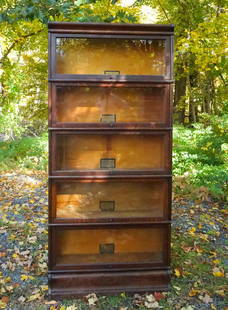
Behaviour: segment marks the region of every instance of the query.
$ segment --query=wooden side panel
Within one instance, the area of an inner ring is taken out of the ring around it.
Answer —
[[[117,169],[151,169],[164,170],[167,166],[167,140],[168,136],[162,134],[160,135],[111,135],[67,135],[63,134],[61,135],[57,135],[56,158],[57,156],[57,170],[69,170],[100,169],[104,168]],[[103,162],[102,159],[108,159],[108,161]]]
[[[120,39],[114,38],[110,39],[100,38],[56,38],[56,74],[93,74],[102,75],[106,74],[137,75],[165,75],[166,71],[165,54],[165,40],[158,39],[148,40]]]
[[[168,208],[168,188],[167,179],[162,180],[144,181],[119,181],[95,181],[93,180],[85,182],[76,182],[64,181],[55,183],[56,189],[56,194],[55,199],[56,203],[55,207],[56,211],[56,218],[69,219],[81,219],[88,220],[92,218],[119,218],[126,217],[130,218],[139,217],[155,217],[160,218],[164,217]]]

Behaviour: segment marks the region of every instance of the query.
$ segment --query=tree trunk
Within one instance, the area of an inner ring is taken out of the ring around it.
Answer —
[[[189,111],[189,123],[196,123],[197,121],[197,108],[194,101],[193,93],[193,89],[196,85],[198,75],[197,72],[194,72],[194,74],[189,75],[187,81],[188,93]],[[191,66],[190,64],[189,66]]]
[[[204,95],[203,93],[204,97],[204,103],[205,113],[210,114],[211,114],[211,110],[210,93],[211,92],[210,88],[211,86],[210,79],[209,77],[205,80]]]
[[[185,106],[186,88],[186,78],[187,77],[183,76],[175,82],[174,104],[174,120],[182,124],[184,124],[185,114]]]
[[[196,113],[196,108],[194,103],[191,98],[190,96],[189,101],[189,123],[195,123],[197,122]]]

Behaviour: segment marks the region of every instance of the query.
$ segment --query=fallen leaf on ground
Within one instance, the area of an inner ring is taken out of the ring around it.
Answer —
[[[213,275],[216,277],[224,277],[224,271],[219,269],[220,268],[215,267],[214,269],[213,267]]]
[[[18,299],[19,302],[23,303],[26,299],[24,296],[20,296]]]
[[[175,268],[174,271],[176,277],[180,277],[181,275],[181,273],[179,269],[177,268]]]
[[[150,295],[146,295],[146,298],[148,302],[154,302],[155,300],[155,298],[153,294],[148,294]]]
[[[49,305],[57,304],[57,301],[53,300],[49,301],[44,302],[46,303],[44,304]]]
[[[66,310],[77,310],[77,308],[75,304],[72,305],[67,307],[66,306]]]
[[[21,275],[21,280],[23,281],[27,281],[29,278],[30,280],[34,279],[34,277],[27,275],[23,275],[25,274]]]
[[[40,299],[42,296],[38,293],[33,295],[32,295],[28,297],[28,301],[32,301],[38,299]]]
[[[165,297],[162,293],[158,292],[155,292],[154,295],[156,301],[158,301],[164,298]]]
[[[196,229],[197,228],[193,227],[192,228],[188,230],[188,232],[191,236],[195,236],[195,233]]]
[[[153,309],[160,308],[159,305],[160,304],[156,301],[154,302],[149,302],[145,301],[144,306],[145,304],[145,307],[149,309]]]
[[[197,297],[205,303],[208,304],[208,303],[212,303],[213,301],[213,299],[207,294],[203,295],[205,296],[199,295],[201,296]]]
[[[88,295],[87,294],[86,298],[88,302],[89,305],[95,305],[98,300],[98,299],[95,293],[93,293]]]
[[[208,237],[208,235],[200,233],[202,234],[199,235],[200,239],[201,239],[205,241],[209,242]]]
[[[35,243],[37,241],[37,237],[35,236],[31,236],[33,237],[28,237],[27,240],[29,243]]]
[[[183,307],[182,306],[181,310],[194,310],[194,309],[190,304],[189,306]]]
[[[7,303],[8,303],[9,299],[9,297],[7,296],[3,296],[1,300],[2,302]]]
[[[189,295],[190,297],[195,296],[200,292],[200,290],[196,290],[192,288],[189,292]]]
[[[225,293],[224,290],[216,290],[215,293],[223,297],[225,297]]]
[[[0,309],[5,309],[7,307],[7,303],[6,303],[1,300],[0,301]]]
[[[20,296],[18,299],[18,301],[22,303],[25,302],[26,298],[24,296]]]
[[[138,294],[135,294],[134,297],[133,303],[138,306],[142,305],[142,304],[144,300],[143,296]]]

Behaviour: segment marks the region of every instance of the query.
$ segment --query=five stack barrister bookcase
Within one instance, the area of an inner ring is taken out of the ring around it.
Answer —
[[[170,232],[171,210],[171,151],[172,123],[171,118],[173,50],[173,25],[113,24],[79,23],[61,23],[53,22],[48,24],[49,30],[49,140],[50,145],[49,172],[49,290],[51,297],[64,297],[81,296],[90,293],[106,294],[159,291],[168,289],[170,278]]]

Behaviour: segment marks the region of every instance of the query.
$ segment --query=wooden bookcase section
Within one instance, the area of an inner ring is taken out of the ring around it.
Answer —
[[[170,275],[170,233],[171,211],[172,106],[173,64],[173,25],[113,24],[52,22],[48,24],[49,30],[49,293],[52,298],[60,298],[81,296],[94,292],[98,294],[117,294],[124,291],[128,293],[157,291],[169,289]]]

